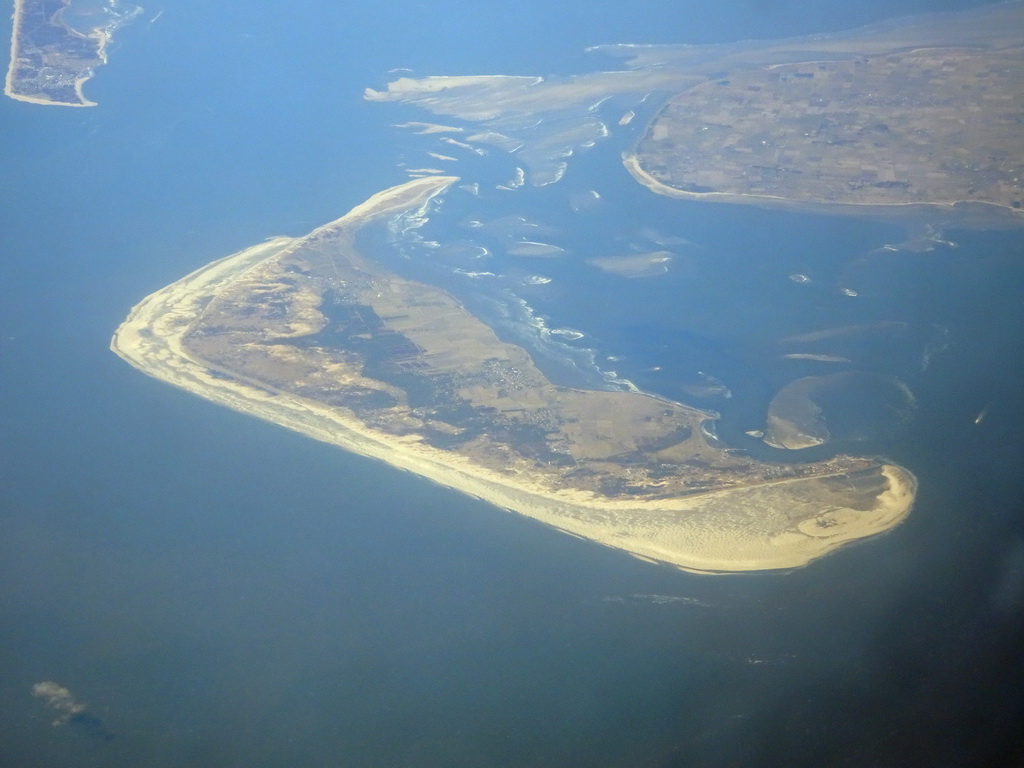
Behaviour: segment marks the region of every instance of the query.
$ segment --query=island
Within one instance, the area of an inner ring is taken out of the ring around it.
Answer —
[[[112,31],[141,12],[141,8],[132,8],[120,13],[105,13],[101,24],[80,31],[64,17],[73,0],[15,0],[10,59],[5,85],[5,94],[12,99],[37,104],[82,107],[95,106],[95,102],[89,100],[82,94],[82,85],[93,76],[93,70],[107,61],[105,50],[110,40]]]
[[[1024,135],[1019,122],[1024,110],[1024,59],[1019,48],[995,51],[966,48],[927,48],[834,61],[808,61],[727,72],[669,98],[625,163],[638,180],[660,194],[712,201],[796,204],[805,211],[811,204],[868,206],[970,206],[999,209],[1018,218],[1024,215]]]
[[[702,45],[601,45],[589,50],[625,60],[626,69],[554,77],[464,76],[402,77],[363,95],[368,101],[412,104],[453,121],[471,149],[507,149],[526,168],[530,182],[539,187],[559,181],[572,158],[614,135],[632,139],[620,158],[636,180],[658,194],[695,201],[746,204],[804,212],[934,221],[936,230],[949,225],[977,228],[1018,227],[1024,222],[1024,133],[1019,122],[1024,109],[1024,3],[1008,1],[961,13],[937,13],[882,23],[838,34]]]
[[[637,391],[593,391],[552,384],[523,348],[504,341],[443,288],[404,278],[367,255],[359,240],[366,228],[403,217],[420,217],[458,178],[429,175],[380,192],[344,216],[302,237],[276,237],[210,264],[146,298],[134,308],[112,338],[112,350],[145,373],[210,400],[416,474],[579,537],[630,553],[638,558],[696,572],[717,573],[796,568],[849,543],[887,531],[905,518],[914,500],[916,481],[911,473],[895,464],[850,456],[805,463],[765,463],[722,447],[714,436],[715,414]]]
[[[659,194],[709,202],[742,203],[795,210],[891,218],[924,215],[966,227],[1020,226],[1024,221],[1024,133],[1020,128],[1024,94],[1019,85],[1024,74],[1024,3],[1010,1],[963,13],[924,15],[868,27],[845,34],[766,43],[746,51],[726,49],[701,71],[703,81],[681,88],[664,102],[632,150],[622,155],[626,167],[637,180]]]

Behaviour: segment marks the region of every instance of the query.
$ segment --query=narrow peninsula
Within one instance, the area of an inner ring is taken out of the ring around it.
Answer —
[[[403,216],[423,216],[434,199],[458,179],[432,175],[380,192],[341,218],[299,238],[277,237],[215,262],[154,293],[136,306],[114,336],[111,349],[143,372],[215,402],[408,471],[583,538],[689,571],[715,573],[799,567],[848,543],[892,529],[909,513],[915,495],[915,477],[899,466],[844,455],[819,463],[769,464],[728,452],[707,436],[713,414],[637,392],[586,391],[552,384],[521,347],[503,341],[445,290],[396,275],[360,251],[356,236],[368,225]]]

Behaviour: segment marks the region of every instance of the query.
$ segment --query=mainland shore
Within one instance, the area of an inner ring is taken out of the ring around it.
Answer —
[[[111,341],[112,350],[144,373],[212,401],[418,475],[577,536],[628,552],[635,557],[705,574],[799,567],[848,543],[889,530],[905,518],[913,504],[917,481],[904,469],[890,464],[878,467],[886,486],[866,509],[814,502],[840,474],[795,478],[677,498],[635,501],[566,487],[551,488],[528,473],[510,476],[483,466],[464,455],[432,446],[416,435],[400,437],[367,426],[351,412],[212,368],[189,352],[182,340],[212,298],[246,273],[281,258],[315,239],[352,235],[372,219],[421,208],[456,181],[454,177],[424,177],[378,193],[339,219],[299,238],[277,237],[219,260],[152,294],[134,307]]]

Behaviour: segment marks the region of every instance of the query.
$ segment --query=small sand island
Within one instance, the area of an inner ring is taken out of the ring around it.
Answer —
[[[343,217],[299,238],[277,237],[211,264],[144,299],[115,333],[111,349],[143,372],[213,401],[406,470],[578,536],[686,570],[711,573],[795,568],[855,540],[887,531],[908,515],[916,492],[914,476],[898,466],[843,455],[820,463],[769,464],[727,452],[709,437],[713,414],[637,392],[588,391],[551,384],[521,347],[506,343],[444,290],[394,274],[358,251],[357,235],[365,226],[407,216],[423,217],[432,201],[458,179],[433,175],[380,192]]]
[[[105,51],[113,30],[141,12],[139,7],[115,13],[106,8],[96,21],[97,25],[82,31],[68,22],[65,16],[72,0],[15,0],[10,59],[5,85],[5,94],[12,99],[36,104],[80,107],[95,106],[95,102],[85,99],[81,86],[93,76],[93,69],[107,62]]]

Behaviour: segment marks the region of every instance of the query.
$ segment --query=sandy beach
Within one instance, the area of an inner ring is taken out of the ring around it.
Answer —
[[[886,218],[896,215],[903,218],[914,214],[933,215],[937,212],[955,213],[966,226],[973,217],[982,218],[986,227],[1003,222],[1011,226],[1018,226],[1024,213],[1011,207],[973,201],[959,201],[865,204],[793,199],[776,196],[727,192],[690,192],[678,189],[660,181],[643,168],[637,155],[630,152],[622,155],[623,165],[636,181],[657,194],[675,198],[714,203],[742,204],[796,212],[869,216],[877,218]]]
[[[91,101],[85,97],[82,90],[84,83],[94,76],[91,68],[75,80],[74,87],[80,102],[60,101],[15,92],[15,84],[19,67],[20,43],[20,33],[24,0],[15,0],[12,28],[9,65],[5,81],[5,95],[15,100],[35,104],[57,106],[84,107],[97,106],[96,102]],[[105,49],[109,41],[109,36],[106,31],[99,29],[87,36],[98,41],[96,54],[101,63],[106,63]]]
[[[21,97],[13,92],[13,83],[16,70],[18,66],[19,47],[18,42],[19,32],[21,25],[23,0],[15,0],[12,21],[12,29],[10,47],[9,65],[6,76],[5,83],[5,95],[11,98],[20,100],[31,101],[31,99],[25,97]],[[45,102],[35,102],[38,103],[47,103]]]
[[[550,488],[531,477],[503,474],[479,465],[466,456],[430,446],[417,436],[397,437],[368,427],[347,410],[240,379],[234,372],[213,370],[207,362],[191,357],[182,340],[209,300],[251,270],[287,254],[314,238],[353,232],[372,219],[395,212],[418,209],[457,180],[453,177],[426,177],[380,192],[341,218],[300,238],[278,237],[219,260],[150,295],[135,307],[113,337],[111,349],[142,372],[212,401],[365,456],[371,457],[567,532],[640,557],[696,572],[717,573],[799,567],[849,542],[886,531],[900,522],[911,509],[916,484],[912,474],[896,466],[882,467],[889,489],[878,495],[871,509],[849,509],[814,501],[832,479],[829,475],[782,480],[687,497],[642,501],[614,499],[571,488]]]

